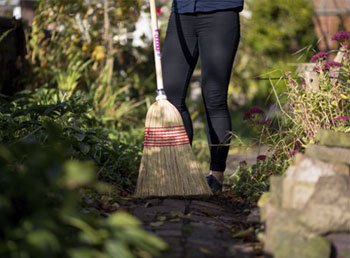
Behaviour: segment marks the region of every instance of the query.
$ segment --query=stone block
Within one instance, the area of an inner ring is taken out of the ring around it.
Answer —
[[[307,228],[300,224],[299,221],[300,211],[284,209],[282,210],[278,210],[270,204],[266,204],[264,208],[266,212],[266,228],[264,238],[264,248],[267,253],[273,254],[275,258],[329,258],[331,251],[331,245],[329,241],[323,238],[317,236]]]
[[[350,176],[350,165],[342,164],[334,164],[333,169],[333,171],[337,174]]]
[[[318,145],[308,145],[305,152],[307,156],[318,159],[328,162],[335,163],[342,163],[350,165],[350,148],[346,149],[347,148],[334,147],[330,147]]]
[[[257,204],[259,208],[263,208],[265,205],[271,201],[270,194],[271,196],[270,192],[264,192],[259,199],[257,203]]]
[[[317,135],[316,138],[320,145],[333,146],[337,147],[350,148],[350,135],[349,133],[337,132],[333,132],[324,130],[320,130]]]
[[[331,244],[327,239],[317,236],[307,239],[293,232],[281,231],[277,240],[278,244],[276,248],[273,253],[275,258],[297,258],[295,257],[302,258],[329,258],[331,253]]]
[[[300,221],[314,232],[320,234],[324,234],[330,232],[350,232],[350,177],[339,175],[326,177],[321,177],[316,185],[315,190],[305,207],[304,211],[300,218]]]
[[[291,179],[286,178],[283,182],[283,190],[284,188],[282,199],[282,206],[283,208],[292,209],[302,210],[308,201],[311,197],[315,190],[315,183],[311,182],[299,181]]]
[[[271,218],[275,216],[279,213],[279,208],[270,203],[266,203],[263,207],[260,208],[260,218],[261,222],[265,222]]]
[[[290,235],[297,236],[303,239],[305,239],[309,237],[311,233],[303,226],[298,222],[298,219],[300,212],[295,210],[287,210],[289,209],[277,210],[272,207],[267,206],[269,210],[267,214],[265,225],[266,226],[264,242],[264,248],[266,252],[274,254],[275,250],[281,245],[281,238],[283,239],[285,236],[285,234]]]
[[[331,243],[326,238],[319,236],[313,236],[305,241],[301,249],[301,255],[295,257],[306,258],[329,258],[331,254]]]
[[[294,156],[293,161],[294,166],[298,166],[302,161],[304,158],[304,154],[300,153],[298,153]]]
[[[270,197],[271,203],[277,206],[278,207],[280,207],[282,203],[283,189],[283,180],[284,178],[280,176],[271,176],[270,179]]]
[[[335,175],[334,168],[334,164],[332,164],[308,157],[305,155],[300,159],[298,163],[289,167],[286,172],[286,177],[287,179],[291,179],[299,181],[303,181],[312,183],[316,183],[321,176]]]

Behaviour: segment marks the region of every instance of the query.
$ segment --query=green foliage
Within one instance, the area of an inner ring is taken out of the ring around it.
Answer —
[[[284,81],[287,86],[287,91],[282,94],[278,95],[276,89],[276,85],[272,85],[278,104],[278,109],[275,115],[271,115],[272,123],[270,126],[265,126],[261,132],[262,136],[260,143],[268,145],[275,155],[287,157],[296,152],[301,151],[310,143],[315,143],[315,138],[318,131],[322,129],[333,131],[346,132],[350,132],[350,93],[349,88],[350,76],[350,66],[348,50],[342,50],[346,53],[342,60],[341,67],[333,67],[327,70],[327,64],[325,60],[320,60],[315,64],[315,68],[318,72],[314,78],[318,81],[317,88],[313,88],[302,80],[296,80],[291,77],[290,72],[286,74]]]
[[[309,42],[310,42],[310,35],[305,34],[313,28],[311,19],[312,13],[310,1],[300,0],[259,0],[257,1],[250,1],[249,7],[252,13],[252,17],[249,23],[246,38],[246,44],[252,48],[255,53],[272,56],[287,54],[291,51],[297,51]]]
[[[235,63],[233,78],[233,86],[230,90],[230,104],[236,106],[248,105],[253,103],[262,105],[273,101],[268,98],[271,90],[269,78],[279,78],[283,72],[282,71],[294,69],[293,65],[297,62],[302,62],[310,57],[310,50],[312,46],[304,47],[315,41],[314,30],[312,22],[312,10],[310,7],[310,1],[306,0],[250,0],[245,2],[245,9],[251,13],[251,17],[242,15],[242,36],[240,46]]]
[[[2,240],[0,244],[0,256],[9,258],[22,257],[32,257],[39,258],[43,257],[102,258],[120,258],[153,257],[166,248],[166,243],[141,229],[139,221],[124,212],[117,212],[106,218],[98,217],[81,211],[80,198],[78,190],[83,187],[94,188],[100,191],[108,186],[96,181],[95,169],[92,162],[88,161],[84,162],[66,158],[66,152],[70,147],[70,143],[66,140],[62,140],[62,129],[60,125],[48,119],[42,125],[47,131],[45,144],[35,140],[27,141],[22,140],[15,143],[0,145],[0,168],[1,172],[0,185],[2,190],[0,194],[0,235]]]
[[[134,187],[137,174],[140,155],[141,146],[140,142],[127,142],[120,138],[118,131],[106,128],[98,120],[94,118],[94,113],[88,100],[82,95],[76,94],[71,98],[63,102],[59,101],[58,90],[41,88],[34,93],[21,92],[11,103],[4,101],[0,104],[0,140],[2,143],[25,142],[39,142],[46,145],[48,137],[48,131],[45,125],[48,121],[56,123],[59,127],[60,131],[60,138],[67,143],[64,153],[66,158],[72,158],[82,160],[89,160],[94,162],[98,168],[98,176],[101,180],[114,183],[125,190],[130,190]]]
[[[233,174],[229,178],[229,182],[231,186],[230,192],[231,191],[236,195],[251,203],[257,202],[262,193],[269,190],[269,177],[272,175],[281,175],[285,171],[289,164],[289,160],[278,160],[266,157],[265,157],[260,160],[257,160],[257,163],[251,166],[247,166],[246,162],[241,162]]]
[[[64,97],[69,97],[74,90],[82,90],[91,98],[94,111],[103,123],[110,127],[115,127],[126,130],[139,125],[145,110],[144,103],[145,95],[153,85],[149,78],[153,77],[152,68],[148,63],[152,47],[148,51],[132,46],[132,40],[129,36],[134,28],[135,21],[138,19],[142,4],[142,0],[132,1],[89,1],[89,5],[83,0],[56,1],[40,1],[33,21],[29,44],[29,58],[33,66],[34,76],[28,83],[30,88],[35,88],[43,86],[60,89]]]
[[[272,84],[273,91],[276,101],[275,108],[266,113],[263,109],[256,107],[250,108],[245,114],[247,125],[254,128],[258,137],[257,141],[262,145],[268,146],[270,152],[272,157],[258,163],[251,167],[248,167],[244,164],[240,166],[232,177],[232,191],[237,194],[249,200],[256,201],[258,196],[264,191],[268,190],[268,179],[270,175],[283,174],[287,168],[292,156],[299,152],[303,152],[305,147],[309,144],[315,143],[317,132],[321,130],[344,132],[350,133],[350,93],[349,89],[350,77],[350,64],[349,51],[345,43],[339,52],[339,56],[343,56],[342,63],[326,62],[326,58],[319,58],[314,65],[315,76],[313,80],[318,83],[313,87],[302,79],[295,79],[291,77],[291,73],[286,73],[286,75],[279,80],[277,84]],[[279,95],[277,87],[288,89]]]

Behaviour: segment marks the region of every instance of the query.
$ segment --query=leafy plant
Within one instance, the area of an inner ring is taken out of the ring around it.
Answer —
[[[274,158],[267,157],[263,155],[259,155],[257,158],[257,163],[249,167],[246,162],[242,161],[234,172],[229,178],[229,182],[231,186],[230,190],[236,195],[242,198],[251,203],[254,203],[258,200],[262,193],[268,191],[269,187],[269,177],[272,175],[281,175],[285,171],[289,164],[289,160],[277,160]]]
[[[113,183],[121,190],[126,191],[132,191],[135,184],[139,161],[141,148],[140,143],[134,140],[134,145],[122,140],[117,131],[105,128],[98,120],[94,118],[94,113],[88,100],[82,95],[78,94],[63,102],[52,103],[54,98],[58,99],[57,92],[54,88],[50,90],[43,88],[33,93],[24,92],[20,94],[10,103],[4,100],[0,106],[0,139],[2,143],[10,143],[23,141],[28,142],[37,141],[46,145],[48,132],[44,125],[47,120],[51,120],[59,125],[61,132],[60,138],[67,142],[67,150],[64,151],[66,158],[72,158],[82,160],[89,160],[94,162],[98,168],[97,175],[101,180]],[[52,104],[47,104],[47,100],[51,102]]]
[[[89,96],[97,117],[109,127],[127,130],[141,124],[145,111],[144,102],[145,96],[152,81],[146,79],[153,76],[148,60],[150,56],[151,46],[148,51],[137,47],[133,47],[130,35],[134,28],[134,23],[138,19],[142,4],[142,0],[132,1],[91,1],[87,2],[82,0],[76,1],[70,0],[56,1],[39,1],[30,34],[29,55],[33,68],[34,76],[28,83],[30,88],[44,87],[57,88],[67,99],[71,94],[73,89],[79,89]]]
[[[140,222],[130,215],[124,212],[111,213],[107,218],[98,217],[91,213],[82,212],[82,207],[80,203],[79,188],[93,188],[100,192],[108,190],[109,186],[96,180],[96,173],[92,161],[80,161],[66,157],[66,152],[70,147],[69,142],[61,137],[63,133],[61,126],[51,119],[47,119],[41,125],[47,131],[45,144],[38,140],[22,140],[15,143],[0,145],[0,168],[1,172],[0,185],[1,189],[0,198],[1,211],[0,216],[0,256],[12,258],[19,257],[32,257],[39,258],[43,257],[100,258],[122,258],[153,257],[166,248],[166,243],[142,229]]]
[[[259,144],[268,146],[272,157],[263,162],[259,162],[252,167],[240,166],[232,178],[232,191],[246,198],[255,200],[256,195],[267,189],[268,183],[268,176],[275,174],[283,174],[292,156],[303,151],[308,144],[316,142],[316,133],[323,129],[342,132],[350,132],[350,93],[349,89],[350,75],[350,67],[349,48],[350,33],[341,32],[332,37],[341,43],[337,61],[326,61],[328,53],[319,53],[310,58],[314,65],[314,69],[316,86],[313,86],[302,78],[298,79],[292,78],[291,73],[286,73],[276,85],[272,84],[273,92],[277,104],[267,112],[259,107],[251,107],[245,112],[244,117],[248,124],[256,130]],[[282,93],[278,95],[277,86],[288,89]]]
[[[242,33],[240,47],[238,50],[233,73],[232,87],[230,87],[229,97],[230,105],[235,108],[246,107],[252,103],[260,105],[269,104],[273,103],[273,99],[268,98],[271,90],[269,78],[275,79],[280,77],[282,71],[293,69],[296,62],[304,62],[311,54],[312,44],[316,42],[312,21],[313,14],[310,1],[306,0],[245,0],[245,11],[241,13]],[[283,92],[284,88],[280,87],[279,92]]]

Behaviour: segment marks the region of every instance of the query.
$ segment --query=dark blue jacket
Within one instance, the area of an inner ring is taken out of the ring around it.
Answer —
[[[231,9],[236,9],[240,12],[243,8],[243,4],[244,0],[173,0],[173,5],[172,9],[174,12],[181,13],[188,13],[205,12],[209,12],[218,10]]]

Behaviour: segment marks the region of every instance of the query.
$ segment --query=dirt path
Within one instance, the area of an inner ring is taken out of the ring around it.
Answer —
[[[230,258],[235,257],[239,258],[262,257],[261,252],[261,244],[256,240],[254,231],[261,225],[256,221],[248,221],[247,216],[251,213],[251,208],[238,201],[234,201],[228,196],[221,195],[212,197],[205,198],[189,199],[159,198],[140,200],[130,200],[125,202],[122,206],[137,217],[143,222],[145,229],[159,236],[169,243],[170,249],[161,257],[166,258]]]
[[[260,258],[267,257],[262,254],[262,246],[256,238],[256,231],[261,228],[256,208],[250,206],[227,192],[219,195],[205,198],[178,198],[124,199],[121,204],[121,208],[126,210],[137,217],[143,224],[144,228],[160,237],[168,243],[170,247],[168,251],[163,254],[162,258],[249,258],[258,257]],[[233,172],[239,163],[244,160],[250,165],[255,163],[257,155],[266,152],[266,148],[260,149],[252,148],[250,149],[229,155],[228,162],[228,171]]]

